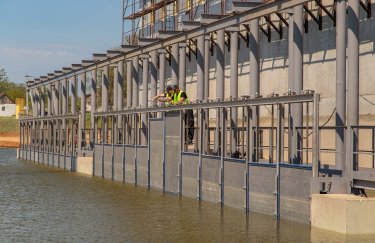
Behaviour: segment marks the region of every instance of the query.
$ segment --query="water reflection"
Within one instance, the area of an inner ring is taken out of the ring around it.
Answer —
[[[0,242],[158,242],[311,242],[343,242],[347,241],[366,242],[372,242],[375,238],[370,236],[354,237],[346,237],[342,235],[324,231],[310,230],[309,225],[283,220],[278,225],[273,217],[255,213],[246,214],[241,210],[228,207],[223,208],[218,205],[193,199],[165,194],[157,191],[148,191],[144,188],[120,183],[115,183],[97,178],[86,177],[44,166],[38,165],[28,162],[15,160],[15,150],[0,149]]]

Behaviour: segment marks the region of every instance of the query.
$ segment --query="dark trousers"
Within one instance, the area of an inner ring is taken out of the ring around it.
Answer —
[[[185,118],[186,126],[188,131],[187,136],[187,140],[191,140],[192,141],[194,137],[194,117],[193,110],[189,110],[191,109],[185,111]]]

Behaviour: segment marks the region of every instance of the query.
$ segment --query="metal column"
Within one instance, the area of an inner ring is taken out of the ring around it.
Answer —
[[[147,56],[143,58],[143,72],[142,76],[143,80],[143,88],[142,107],[148,107],[148,87],[149,61],[149,57],[147,54]],[[142,126],[141,138],[142,144],[145,145],[147,144],[147,114],[142,114],[142,123],[141,128]]]
[[[348,138],[351,138],[350,133],[353,132],[352,136],[353,140],[347,144],[351,144],[352,147],[348,149],[348,163],[352,163],[352,164],[356,169],[358,160],[358,155],[354,153],[358,152],[358,129],[354,129],[351,132],[351,126],[359,126],[359,0],[348,0],[348,85],[347,120],[348,126],[347,130]],[[346,167],[351,168],[351,165]]]
[[[117,108],[118,110],[122,110],[123,108],[123,94],[124,80],[123,76],[124,72],[124,63],[125,62],[121,61],[118,63],[117,70],[117,74],[114,75],[117,75]],[[118,116],[117,117],[117,124],[118,128],[122,128],[122,116],[120,115]]]
[[[209,78],[210,48],[210,35],[205,35],[204,38],[204,90],[204,100],[208,100],[209,96]],[[204,130],[204,150],[208,155],[210,151],[210,145],[209,147],[210,141],[209,120],[209,111],[204,109],[203,113],[204,125],[205,132]]]
[[[345,131],[344,127],[346,124],[346,26],[347,28],[346,19],[346,0],[337,0],[336,11],[336,127],[336,168],[343,171],[342,172],[344,176],[346,172],[345,169],[346,164],[345,143]]]
[[[83,72],[80,77],[80,113],[79,124],[78,133],[79,137],[78,140],[79,140],[78,145],[78,150],[80,151],[84,148],[85,144],[84,145],[85,137],[85,133],[84,128],[85,130],[86,106],[86,72]]]
[[[293,14],[292,10],[289,14],[288,27],[288,58],[289,62],[288,75],[288,91],[292,92],[294,91],[293,80],[293,47],[294,37],[293,39],[294,31],[294,25]],[[293,151],[294,131],[293,126],[294,128],[293,121],[294,123],[293,116],[293,106],[289,104],[288,109],[288,151],[289,163],[293,163],[293,157],[294,153]]]
[[[205,48],[204,43],[204,35],[202,35],[197,37],[197,99],[201,101],[204,100],[204,46]]]
[[[77,93],[76,88],[76,76],[73,76],[71,82],[71,111],[72,114],[76,114],[76,97]]]
[[[97,78],[97,69],[95,69],[91,71],[91,91],[90,89],[91,97],[91,109],[90,116],[91,114],[90,120],[91,124],[90,129],[91,127],[91,137],[90,146],[92,150],[94,147],[96,130],[95,132],[95,119],[94,114],[96,111],[96,106],[97,108],[96,101],[96,96],[97,88],[96,84]]]
[[[165,71],[166,55],[165,57],[166,50],[162,49],[164,50],[159,50],[160,55],[159,56],[159,93],[163,93],[165,90]]]

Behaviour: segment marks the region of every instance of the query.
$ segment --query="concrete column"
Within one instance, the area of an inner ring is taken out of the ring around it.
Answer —
[[[143,70],[142,79],[143,77],[142,83],[143,81],[142,107],[148,107],[148,86],[149,66],[149,58],[147,54],[147,57],[143,58],[142,62],[143,64]],[[147,116],[146,114],[142,114],[141,120],[142,118],[142,123],[141,128],[142,126],[141,138],[142,144],[145,145],[147,144]]]
[[[45,114],[45,91],[44,86],[41,86],[40,94],[39,98],[40,102],[40,115],[42,118]]]
[[[47,102],[48,116],[51,116],[52,114],[52,84],[50,83],[48,84],[47,93]]]
[[[53,93],[53,103],[54,115],[59,115],[59,82],[55,82],[54,84]]]
[[[157,94],[157,51],[152,51],[151,53],[150,51],[151,59],[151,64],[150,69],[151,77],[150,75],[151,91],[151,98],[155,97]]]
[[[108,78],[109,74],[109,68],[108,66],[104,66],[103,68],[102,77],[102,110],[104,111],[108,111],[108,100],[109,82]]]
[[[91,71],[91,91],[90,89],[91,97],[91,110],[90,114],[91,116],[90,120],[91,124],[91,142],[90,140],[91,149],[93,149],[95,140],[95,123],[94,113],[95,113],[97,105],[96,103],[97,87],[97,69],[95,69]]]
[[[359,126],[359,0],[348,0],[348,87],[347,118],[347,122],[349,127],[348,131],[350,132],[350,126]],[[353,129],[353,152],[358,152],[358,129]],[[353,157],[353,162],[355,168],[358,161],[358,156],[353,154],[348,150],[350,156],[354,156]],[[348,163],[352,161],[348,156]]]
[[[78,150],[82,150],[83,146],[84,146],[83,142],[85,139],[85,134],[84,129],[86,128],[85,124],[86,116],[86,74],[85,72],[80,75],[80,89],[81,87],[80,94],[80,98],[81,102],[80,107],[79,129],[78,128],[79,132],[78,133],[79,137]]]
[[[165,90],[165,68],[166,58],[165,53],[167,52],[163,49],[164,50],[160,50],[159,61],[159,93],[163,93]]]
[[[118,75],[117,82],[118,82],[117,87],[118,85],[117,92],[117,108],[118,110],[122,110],[123,108],[123,94],[124,80],[123,76],[124,72],[124,63],[125,62],[121,61],[118,63],[117,70],[117,77]],[[122,128],[122,117],[120,114],[117,118],[117,124],[118,128]]]
[[[71,111],[72,114],[76,114],[76,98],[77,94],[76,85],[76,76],[73,76],[70,82],[71,82]]]
[[[118,99],[118,67],[114,67],[113,70],[113,107],[112,105],[113,110],[117,110],[118,108],[118,103],[117,105]]]
[[[303,5],[300,5],[293,8],[294,12],[293,21],[294,21],[293,34],[294,32],[293,39],[293,86],[295,94],[300,94],[303,89],[303,36],[304,30],[303,23],[304,19],[303,14]],[[302,164],[302,151],[298,151],[302,149],[302,130],[298,129],[294,129],[295,131],[295,136],[293,140],[295,144],[293,147],[293,164]],[[294,128],[303,126],[303,104],[294,104],[293,107],[293,122]]]
[[[67,114],[68,106],[67,108],[68,101],[67,90],[67,86],[68,80],[66,79],[64,79],[62,83],[62,113],[63,115]]]
[[[127,60],[126,62],[127,68],[127,80],[126,84],[127,100],[127,107],[131,107],[132,105],[132,62],[131,60]]]
[[[221,29],[216,32],[217,34],[216,56],[216,98],[219,99],[224,99],[224,78],[225,72],[224,74],[225,66],[225,33],[224,29]],[[217,109],[216,120],[216,125],[217,129],[215,133],[215,153],[219,154],[220,139],[221,135],[220,136],[219,128],[221,127],[220,122],[220,118],[219,109]]]
[[[178,84],[179,70],[179,62],[178,64],[179,56],[179,45],[180,44],[176,43],[172,45],[171,54],[171,60],[172,78],[172,84]]]
[[[132,98],[133,96],[132,105],[133,107],[137,107],[139,104],[139,57],[137,56],[135,57],[133,57],[132,64],[133,64],[132,71],[132,89],[133,87]]]
[[[294,91],[293,80],[293,53],[294,37],[293,39],[294,31],[294,27],[293,12],[289,13],[289,17],[288,24],[289,22],[288,33],[288,57],[289,61],[288,76],[288,90],[292,92]],[[289,118],[288,125],[289,123],[288,134],[288,149],[289,163],[293,163],[294,153],[294,142],[295,138],[294,133],[294,123],[293,114],[294,116],[293,107],[289,106]]]
[[[205,64],[204,60],[205,48],[205,36],[203,35],[197,37],[197,99],[201,101],[204,100],[204,93],[205,89],[204,84],[204,78]]]
[[[255,97],[259,95],[260,91],[260,77],[259,44],[260,41],[259,36],[259,19],[255,19],[250,21],[250,35],[249,39],[250,53],[250,91],[249,93],[251,97]],[[259,108],[255,108],[251,113],[252,123],[254,127],[258,127],[259,123]],[[253,144],[255,145],[254,147],[258,145],[257,143],[258,139],[257,140],[258,134],[256,129],[253,139],[254,138]],[[257,161],[257,157],[255,151],[252,151],[253,157],[251,158],[249,157],[251,161]]]
[[[179,46],[179,65],[178,63],[179,69],[179,79],[178,81],[180,89],[186,92],[186,43],[180,43]]]
[[[347,26],[346,21],[346,0],[337,0],[336,11],[336,126],[341,128],[336,128],[336,168],[343,171],[344,176],[346,172],[345,164],[346,166],[345,141],[345,129],[341,127],[346,126],[346,30]]]
[[[232,31],[231,33],[230,50],[230,95],[232,99],[237,99],[238,97],[238,49],[239,35],[238,31]],[[236,150],[237,144],[237,127],[238,113],[237,108],[232,108],[230,114],[231,112],[231,120],[230,125],[232,130],[231,135],[231,152],[232,156],[233,156]]]

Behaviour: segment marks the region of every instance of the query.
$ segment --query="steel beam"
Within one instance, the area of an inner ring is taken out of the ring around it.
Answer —
[[[225,64],[225,29],[221,29],[216,32],[217,34],[216,56],[216,96],[217,100],[224,100],[225,96],[224,92]],[[216,115],[216,122],[215,143],[215,150],[214,148],[215,153],[219,154],[220,138],[220,132],[218,128],[221,126],[220,123],[220,111],[218,108]]]
[[[159,50],[159,84],[159,93],[161,93],[165,92],[165,71],[166,55],[165,57],[166,51],[164,49],[163,50]]]
[[[288,74],[288,90],[291,94],[294,90],[293,73],[293,55],[294,37],[293,39],[294,31],[294,27],[293,12],[290,12],[288,21],[289,25],[288,30],[288,59],[289,63]],[[290,104],[288,107],[288,151],[289,163],[293,163],[293,157],[294,153],[293,151],[294,131],[293,126],[294,128],[293,121],[294,123],[293,114],[294,116],[293,108]]]
[[[153,51],[150,53],[151,59],[150,72],[151,76],[150,74],[151,93],[151,98],[155,97],[157,94],[157,75],[158,77],[157,70],[157,63],[158,59],[157,55],[157,51]]]
[[[342,171],[345,176],[346,157],[345,150],[345,131],[344,127],[346,124],[346,32],[347,28],[346,19],[346,0],[337,0],[336,11],[336,128],[336,168]]]
[[[205,62],[204,58],[205,48],[205,37],[204,35],[197,37],[197,90],[196,95],[197,93],[197,100],[201,100],[200,101],[204,100],[204,74],[204,66]]]
[[[143,66],[142,64],[143,70],[143,76],[142,74],[143,82],[143,93],[142,98],[143,102],[142,103],[142,107],[147,108],[148,106],[148,86],[149,66],[149,57],[147,54],[147,57],[143,58]],[[141,141],[143,145],[146,145],[147,143],[147,123],[148,125],[147,118],[147,114],[142,114],[141,121],[142,119],[141,129],[142,127],[141,137]]]

